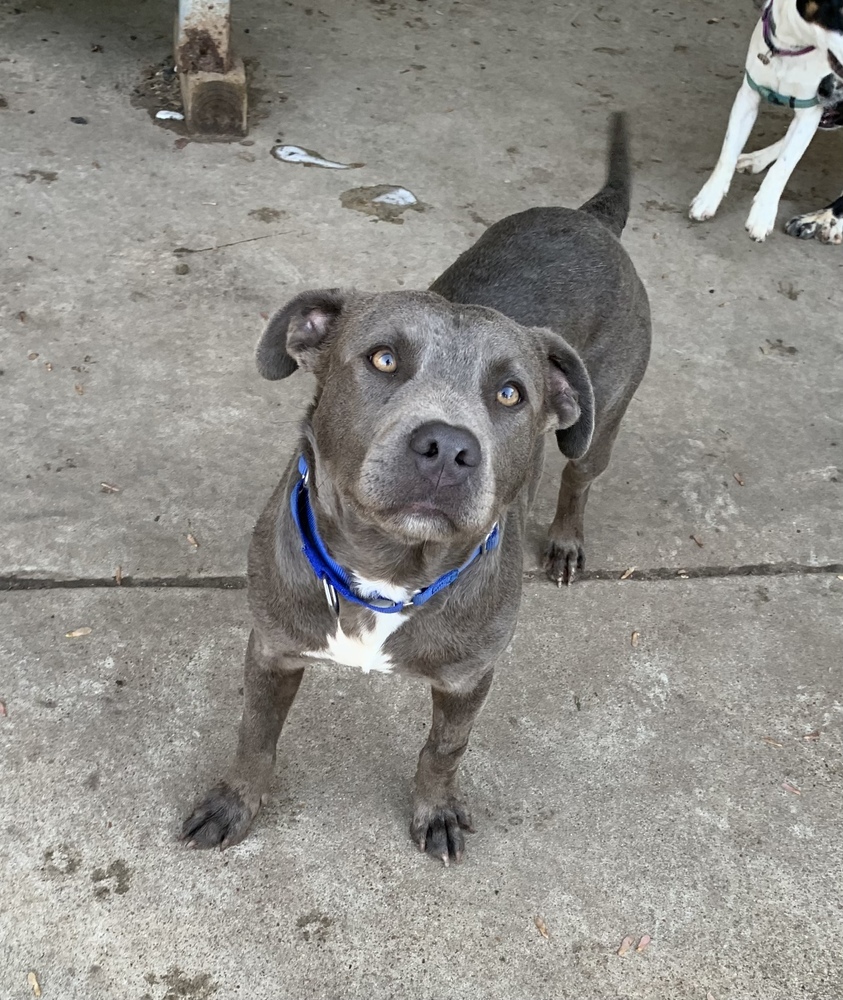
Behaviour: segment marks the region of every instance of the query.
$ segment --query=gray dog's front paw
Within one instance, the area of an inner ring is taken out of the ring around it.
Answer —
[[[421,851],[425,852],[433,859],[442,861],[447,868],[451,861],[461,862],[465,847],[463,831],[475,832],[469,815],[461,803],[453,799],[448,805],[437,807],[416,807],[410,829],[411,836]]]
[[[583,570],[585,565],[585,552],[581,540],[573,539],[562,541],[557,541],[550,539],[546,544],[543,556],[543,567],[549,579],[560,587],[564,584],[569,585],[573,582],[578,572]]]
[[[260,806],[260,798],[250,804],[237,790],[222,782],[212,788],[183,823],[181,839],[191,848],[209,848],[218,847],[222,850],[243,841]]]

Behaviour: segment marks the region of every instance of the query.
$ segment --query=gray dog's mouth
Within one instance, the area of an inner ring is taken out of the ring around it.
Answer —
[[[430,502],[415,502],[400,506],[400,508],[385,512],[388,519],[394,523],[398,529],[412,539],[425,540],[444,540],[458,533],[458,527],[446,511]]]

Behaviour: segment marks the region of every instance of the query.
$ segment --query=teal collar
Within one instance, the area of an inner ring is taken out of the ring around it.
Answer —
[[[798,99],[780,94],[767,87],[758,84],[751,76],[748,71],[745,71],[746,80],[750,87],[758,93],[765,100],[769,103],[780,106],[788,107],[792,109],[798,109],[814,107],[819,104],[819,100],[817,96],[807,99]]]

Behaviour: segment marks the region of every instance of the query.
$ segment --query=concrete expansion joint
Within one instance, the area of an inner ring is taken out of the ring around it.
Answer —
[[[602,569],[582,572],[577,576],[577,582],[651,582],[674,581],[681,583],[690,580],[744,577],[764,577],[783,576],[792,577],[834,575],[843,577],[843,563],[808,565],[786,562],[776,563],[742,564],[731,566],[708,566],[684,569],[671,567],[639,568],[623,571]],[[17,591],[67,589],[120,589],[143,588],[246,590],[247,582],[245,575],[194,576],[185,575],[161,576],[123,576],[119,584],[113,577],[62,577],[19,575],[0,575],[0,591]],[[524,571],[524,581],[540,580],[544,578],[542,571]]]

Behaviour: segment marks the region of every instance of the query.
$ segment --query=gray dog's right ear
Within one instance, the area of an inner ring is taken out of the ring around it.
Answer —
[[[256,362],[259,373],[266,379],[275,380],[286,378],[299,367],[306,371],[312,372],[322,349],[329,344],[338,327],[338,321],[350,298],[350,293],[339,289],[304,291],[272,316],[263,333],[256,349]]]

